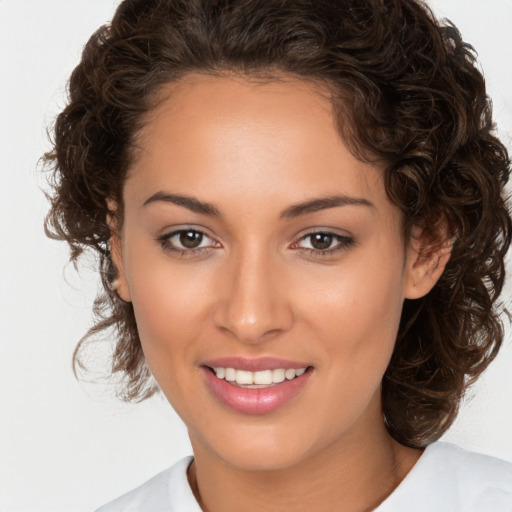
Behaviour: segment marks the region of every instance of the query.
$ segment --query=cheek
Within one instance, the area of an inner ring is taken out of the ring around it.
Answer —
[[[303,287],[303,292],[297,291],[294,296],[301,296],[301,308],[304,316],[321,331],[336,333],[343,339],[353,338],[358,343],[363,342],[358,337],[371,335],[367,342],[376,337],[380,339],[393,338],[396,333],[403,303],[403,277],[400,265],[402,260],[392,258],[390,264],[385,265],[370,258],[361,258],[356,262],[349,262],[344,266],[330,271],[323,276],[318,275]]]
[[[347,271],[339,268],[336,276],[323,280],[325,286],[321,286],[320,281],[309,287],[310,294],[303,294],[302,307],[302,316],[307,323],[310,335],[319,345],[324,352],[323,361],[327,362],[327,374],[331,387],[341,390],[338,395],[343,397],[345,409],[350,402],[355,408],[363,407],[380,387],[380,383],[390,360],[395,344],[403,303],[401,254],[391,258],[387,266],[372,259],[371,265],[366,257],[359,259],[357,264],[347,265]],[[358,396],[357,400],[349,399]]]
[[[210,307],[209,290],[210,273],[207,268],[189,266],[175,263],[153,250],[146,250],[138,248],[129,255],[131,264],[127,269],[127,276],[139,334],[145,355],[157,379],[158,365],[165,360],[167,365],[175,359],[187,357],[188,352],[192,346],[191,341],[196,339],[209,314]]]
[[[205,286],[204,276],[198,275],[191,277],[186,272],[172,271],[167,264],[164,269],[154,265],[146,267],[131,283],[132,300],[140,339],[145,357],[149,367],[160,388],[178,414],[185,420],[189,411],[189,401],[191,390],[191,380],[197,376],[197,340],[201,338],[208,315],[207,297],[204,292]]]

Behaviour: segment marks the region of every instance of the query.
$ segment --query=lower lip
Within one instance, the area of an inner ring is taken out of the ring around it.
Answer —
[[[288,403],[303,389],[311,374],[310,368],[302,375],[291,380],[287,380],[267,388],[254,389],[239,387],[223,379],[217,378],[209,368],[203,367],[202,370],[209,388],[218,399],[226,406],[238,412],[247,414],[258,415],[269,413],[274,411]]]

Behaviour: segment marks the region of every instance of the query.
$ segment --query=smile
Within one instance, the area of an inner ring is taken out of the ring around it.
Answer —
[[[290,403],[307,385],[314,371],[313,367],[307,364],[271,358],[249,359],[234,357],[214,360],[202,363],[201,370],[207,387],[212,395],[224,406],[239,413],[254,415],[260,415],[274,412]]]
[[[218,379],[223,379],[236,385],[247,387],[254,389],[259,389],[281,383],[287,380],[292,380],[306,373],[307,367],[303,367],[298,369],[289,368],[287,369],[281,368],[256,371],[255,372],[227,367],[214,367],[212,369]]]

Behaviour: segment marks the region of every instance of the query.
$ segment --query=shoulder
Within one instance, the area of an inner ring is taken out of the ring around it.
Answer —
[[[471,452],[449,443],[439,443],[432,444],[427,453],[428,457],[425,461],[425,470],[432,473],[434,469],[437,473],[437,479],[444,478],[452,482],[458,482],[467,494],[481,494],[485,492],[498,491],[508,495],[509,499],[512,499],[512,464],[503,460],[487,455]]]
[[[377,512],[400,511],[428,512],[440,510],[467,512],[512,512],[512,464],[493,457],[464,450],[450,443],[437,442],[429,446],[411,471],[388,499],[377,508]]]
[[[200,511],[189,487],[186,472],[193,457],[186,457],[178,462],[173,466],[163,471],[155,476],[145,483],[124,495],[101,507],[95,512],[139,512],[142,510],[150,510],[153,512],[169,512],[182,510],[186,510],[191,512]]]

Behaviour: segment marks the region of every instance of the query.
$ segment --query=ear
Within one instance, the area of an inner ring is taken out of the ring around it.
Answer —
[[[406,267],[405,298],[412,299],[418,299],[428,294],[435,285],[442,274],[451,256],[452,242],[448,233],[448,227],[446,222],[442,222],[436,232],[415,226],[412,230],[407,251]]]
[[[107,215],[107,222],[109,226],[111,234],[110,239],[110,250],[112,261],[114,265],[116,273],[116,276],[112,284],[113,288],[121,299],[126,302],[131,302],[131,297],[127,281],[123,253],[123,249],[121,233],[118,227],[118,219],[116,214],[117,210],[117,203],[111,199],[107,199],[107,205],[109,213]]]

